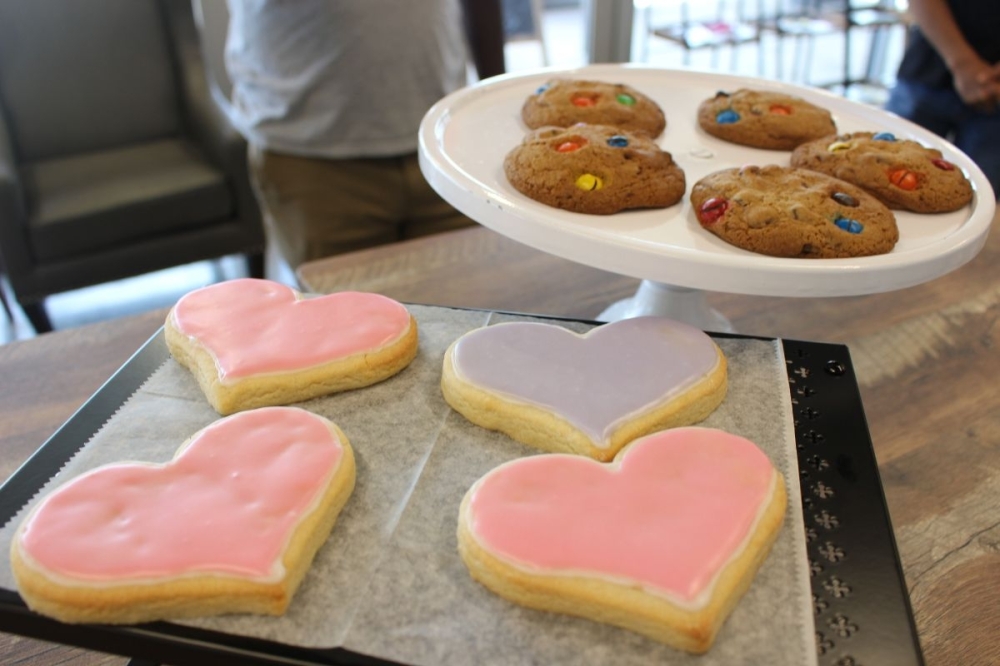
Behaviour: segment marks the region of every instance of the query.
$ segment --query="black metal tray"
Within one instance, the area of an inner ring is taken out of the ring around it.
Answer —
[[[795,426],[806,540],[810,566],[818,660],[822,666],[920,666],[923,661],[856,378],[846,345],[783,340]],[[393,663],[342,649],[315,650],[162,622],[133,626],[69,625],[43,617],[27,609],[16,592],[0,588],[0,631],[162,663],[210,666],[272,664],[331,664],[360,665]],[[7,524],[167,358],[165,345],[152,343],[163,333],[157,333],[0,488],[0,525]],[[715,333],[719,337],[744,337]]]

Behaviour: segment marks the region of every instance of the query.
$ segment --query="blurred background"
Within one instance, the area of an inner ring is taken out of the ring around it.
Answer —
[[[523,72],[543,68],[570,69],[594,62],[637,62],[659,67],[719,71],[825,88],[865,104],[883,104],[902,55],[908,24],[906,0],[503,0],[506,68],[508,72]],[[120,280],[53,294],[45,298],[45,308],[55,330],[168,306],[187,291],[212,282],[246,275],[249,268],[241,256],[226,256],[219,259],[199,261]],[[230,88],[222,57],[229,14],[223,0],[193,0],[194,17],[207,74],[225,97]],[[4,296],[0,319],[0,343],[31,337],[37,333],[11,291],[9,280],[0,267],[0,295]],[[295,279],[288,274],[279,277],[287,282]]]

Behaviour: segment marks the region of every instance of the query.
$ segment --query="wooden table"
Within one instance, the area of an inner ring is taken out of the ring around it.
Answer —
[[[1000,664],[1000,506],[1000,234],[993,234],[983,252],[972,263],[931,283],[892,293],[850,298],[792,299],[710,294],[709,300],[741,333],[848,344],[858,377],[923,650],[928,664],[946,666]],[[639,281],[568,262],[527,248],[485,229],[476,228],[310,263],[298,271],[305,289],[322,292],[350,289],[374,291],[408,302],[594,318],[611,302],[632,295]],[[155,313],[53,334],[0,348],[0,443],[5,449],[0,465],[5,478],[158,328],[165,313]],[[27,664],[122,664],[124,659],[0,634],[0,662]]]

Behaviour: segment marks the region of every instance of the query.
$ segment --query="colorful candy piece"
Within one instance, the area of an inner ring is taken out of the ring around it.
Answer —
[[[859,222],[849,218],[839,217],[834,220],[834,224],[839,228],[851,234],[860,234],[863,230],[863,225]]]
[[[831,144],[827,148],[829,152],[838,152],[850,149],[853,146],[848,142],[838,141]]]
[[[586,141],[581,139],[580,140],[566,141],[556,146],[556,151],[562,153],[566,153],[575,151],[586,145]]]
[[[575,183],[578,188],[587,191],[595,191],[601,189],[603,186],[603,182],[601,178],[593,174],[585,173],[578,177]]]
[[[737,112],[731,109],[726,109],[717,114],[716,118],[716,122],[720,124],[732,124],[738,122],[741,117]]]
[[[772,113],[778,115],[783,115],[787,116],[792,114],[793,110],[790,106],[781,104],[772,104],[769,110],[771,114]]]
[[[537,88],[535,95],[536,94],[540,94],[544,92],[549,89],[549,84],[545,84]]]
[[[729,202],[725,199],[720,197],[713,197],[704,202],[699,209],[698,214],[699,219],[703,225],[713,224],[719,220],[725,213],[729,206]]]
[[[843,192],[835,192],[830,196],[833,200],[842,205],[849,207],[856,207],[860,204],[855,198]]]
[[[955,166],[951,163],[943,159],[933,159],[932,162],[933,165],[938,168],[947,171],[951,171],[955,169]]]
[[[893,142],[897,140],[894,134],[887,132],[880,132],[873,135],[872,138],[873,140],[882,141]]]
[[[918,188],[919,182],[917,174],[905,168],[897,168],[889,171],[888,176],[891,183],[901,189],[910,191]]]
[[[627,106],[633,106],[636,102],[635,98],[630,95],[623,93],[617,95],[616,100],[620,103]]]
[[[608,145],[614,147],[619,147],[619,148],[628,146],[628,139],[621,135],[616,135],[609,138],[607,142]]]
[[[570,99],[573,105],[583,108],[596,106],[597,101],[596,95],[594,96],[583,94],[579,94]]]

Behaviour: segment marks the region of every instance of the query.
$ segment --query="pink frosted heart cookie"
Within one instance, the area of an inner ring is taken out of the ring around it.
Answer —
[[[320,546],[325,542],[354,487],[355,465],[350,443],[334,423],[304,410],[290,407],[272,407],[236,414],[209,425],[184,443],[172,461],[165,464],[133,462],[104,466],[79,476],[47,495],[20,525],[11,546],[11,563],[20,594],[31,609],[66,622],[134,623],[162,619],[236,613],[283,614]]]
[[[173,357],[192,371],[211,405],[222,415],[262,406],[290,404],[330,393],[367,386],[392,376],[407,366],[416,355],[418,343],[417,323],[402,304],[375,293],[343,292],[306,299],[296,291],[280,283],[248,278],[219,283],[192,292],[181,298],[168,315],[165,327],[166,342]]]
[[[606,324],[581,335],[555,325],[527,322],[504,323],[471,331],[454,342],[445,354],[442,382],[443,396],[453,408],[475,424],[504,433],[521,442],[547,451],[575,453],[607,461],[631,440],[658,429],[694,424],[706,418],[723,400],[727,389],[726,361],[720,349],[704,331],[661,317],[642,317]]]
[[[763,452],[749,440],[714,429],[691,427],[658,432],[631,443],[612,463],[600,463],[579,456],[552,454],[516,459],[489,471],[467,492],[461,506],[458,527],[459,551],[473,578],[498,595],[527,607],[574,615],[623,627],[680,649],[701,654],[711,647],[717,632],[750,585],[780,531],[787,501],[784,481]]]

